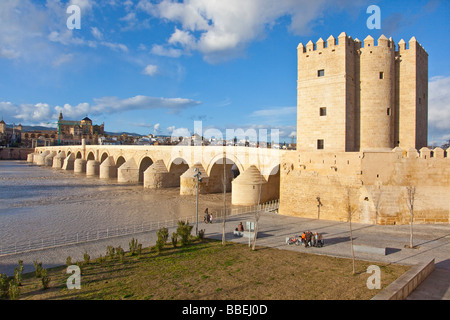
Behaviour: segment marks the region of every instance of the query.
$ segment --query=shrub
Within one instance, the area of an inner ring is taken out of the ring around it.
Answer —
[[[19,286],[23,285],[21,284],[22,280],[22,274],[19,270],[18,268],[15,268],[14,276],[14,280],[17,285]]]
[[[20,277],[20,281],[18,283],[20,287],[22,279],[22,278],[24,267],[23,262],[22,260],[18,260],[18,270]]]
[[[162,251],[167,241],[168,237],[168,229],[164,227],[162,228],[160,228],[157,233],[156,249],[158,253]]]
[[[33,263],[34,265],[36,278],[40,278],[42,275],[42,262],[39,262],[36,260],[35,259]]]
[[[66,265],[68,266],[72,265],[72,259],[69,255],[66,259]]]
[[[142,252],[142,244],[138,244],[137,251],[138,256],[140,256]]]
[[[169,236],[168,229],[164,227],[159,229],[157,234],[158,238],[159,239],[164,243],[166,243],[168,239]]]
[[[171,239],[173,247],[176,248],[178,240],[178,235],[175,231],[174,233],[173,231]]]
[[[129,243],[130,254],[131,256],[135,255],[136,252],[138,247],[138,243],[137,239],[132,238],[130,242]]]
[[[198,238],[199,240],[203,240],[204,239],[205,229],[202,229],[198,231]]]
[[[43,287],[44,291],[45,290],[49,288],[50,281],[50,277],[48,275],[47,269],[43,269],[42,272],[42,280],[41,278]]]
[[[87,265],[90,263],[90,258],[89,254],[85,251],[84,256],[83,254],[84,264]]]
[[[107,256],[109,256],[112,260],[115,256],[115,248],[112,246],[107,246]]]
[[[189,223],[185,223],[184,221],[179,221],[178,224],[177,230],[177,234],[180,236],[182,245],[188,245],[191,239],[191,233],[193,226],[189,226]]]
[[[118,246],[115,250],[116,251],[116,255],[118,256],[120,261],[123,262],[124,256],[124,252],[123,248],[120,247],[122,246]]]
[[[0,298],[7,298],[9,294],[10,278],[5,274],[0,274]]]
[[[16,281],[10,281],[9,284],[9,289],[8,293],[11,300],[16,300],[19,298],[20,292],[19,286],[14,282]]]
[[[106,255],[104,258],[101,254],[98,259],[99,262],[102,266],[106,260]]]

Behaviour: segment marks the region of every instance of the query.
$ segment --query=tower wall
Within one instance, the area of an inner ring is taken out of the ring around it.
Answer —
[[[297,150],[308,151],[318,150],[318,140],[323,140],[323,151],[353,151],[355,138],[354,122],[355,118],[355,107],[354,44],[353,40],[342,33],[337,40],[333,37],[328,38],[327,42],[321,39],[314,44],[310,41],[305,47],[301,43],[298,47],[298,82],[297,91],[298,95],[297,132]]]
[[[398,102],[398,126],[397,130],[398,144],[400,147],[405,149],[414,148],[418,149],[427,146],[428,116],[428,55],[414,37],[409,42],[409,49],[403,39],[399,43],[399,49],[397,55],[397,80],[399,93]]]
[[[364,41],[364,47],[360,49],[360,149],[388,148],[391,149],[394,147],[394,116],[395,74],[395,49],[393,44],[386,38],[382,35],[375,46],[373,38],[367,37]]]

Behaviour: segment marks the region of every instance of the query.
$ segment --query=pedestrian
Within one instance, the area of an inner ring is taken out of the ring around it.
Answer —
[[[213,219],[213,215],[211,214],[209,214],[209,223],[212,223]]]
[[[312,233],[308,230],[305,235],[305,239],[306,243],[305,247],[307,247],[311,245],[311,243]]]

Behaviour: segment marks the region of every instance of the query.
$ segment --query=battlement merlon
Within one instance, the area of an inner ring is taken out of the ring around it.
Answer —
[[[374,47],[392,47],[395,51],[396,47],[394,40],[390,36],[389,40],[385,35],[381,35],[378,39],[376,45],[374,38],[369,35],[362,42],[357,38],[353,40],[351,37],[346,35],[345,32],[342,32],[337,39],[330,35],[326,42],[321,38],[315,43],[310,40],[305,46],[303,43],[299,43],[297,49],[299,53],[304,53],[313,52],[321,50],[325,50],[329,48],[333,48],[341,46],[346,44],[353,45],[354,49],[357,50],[361,48]],[[412,48],[416,48],[417,51],[422,51],[428,55],[426,51],[420,44],[414,36],[409,41],[407,49],[406,43],[402,38],[398,44],[398,52],[401,53],[406,51]]]

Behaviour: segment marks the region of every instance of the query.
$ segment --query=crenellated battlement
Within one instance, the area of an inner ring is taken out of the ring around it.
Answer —
[[[378,38],[376,44],[374,38],[369,35],[362,41],[357,38],[353,39],[344,32],[342,32],[337,39],[332,35],[325,41],[321,38],[318,39],[316,43],[314,43],[310,40],[306,45],[299,43],[297,50],[304,53],[318,52],[330,48],[334,49],[343,47],[344,46],[350,46],[353,50],[358,50],[362,48],[377,47],[387,47],[396,49],[396,45],[391,36],[388,40],[387,36],[382,35]],[[400,53],[404,52],[414,47],[426,53],[426,51],[416,39],[415,37],[412,37],[407,44],[403,39],[400,40],[396,51]]]

